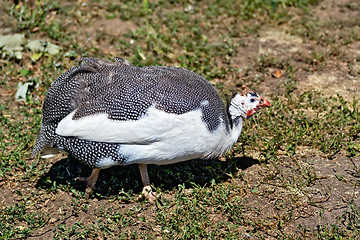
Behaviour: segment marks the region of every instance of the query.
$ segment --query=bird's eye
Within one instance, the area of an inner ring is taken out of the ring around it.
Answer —
[[[251,100],[250,98],[250,102],[253,102],[251,103],[255,102],[255,100],[253,97]]]

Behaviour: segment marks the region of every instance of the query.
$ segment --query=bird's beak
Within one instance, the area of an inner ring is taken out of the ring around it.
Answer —
[[[260,98],[260,103],[257,105],[262,108],[265,107],[271,107],[271,103],[267,100],[261,97]]]

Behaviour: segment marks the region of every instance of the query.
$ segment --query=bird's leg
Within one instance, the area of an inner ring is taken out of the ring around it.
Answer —
[[[147,198],[150,203],[154,203],[157,198],[156,194],[152,192],[150,184],[150,181],[146,164],[138,164],[142,180],[142,182],[144,186],[141,195],[138,197],[140,198],[144,197]]]
[[[101,168],[94,168],[90,176],[86,178],[84,177],[80,177],[74,178],[79,181],[83,181],[87,183],[88,188],[86,189],[85,196],[88,198],[91,191],[95,189],[95,185],[99,175],[100,169]]]

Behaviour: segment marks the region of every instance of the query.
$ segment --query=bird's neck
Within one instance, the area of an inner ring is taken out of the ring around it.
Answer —
[[[238,124],[241,120],[242,123],[242,118],[245,117],[246,117],[246,112],[244,109],[244,96],[242,96],[238,93],[231,101],[228,109],[231,120],[234,126]]]
[[[232,129],[230,131],[231,139],[234,139],[235,143],[236,142],[240,135],[242,130],[243,124],[243,118],[241,117],[237,117],[239,118],[231,119],[232,123]]]

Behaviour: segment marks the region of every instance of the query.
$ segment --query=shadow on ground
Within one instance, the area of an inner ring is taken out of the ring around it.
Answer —
[[[188,188],[194,184],[202,186],[210,184],[213,179],[217,182],[226,181],[231,175],[236,173],[240,169],[245,169],[255,164],[259,164],[258,160],[247,157],[237,157],[227,161],[221,161],[217,159],[203,160],[193,160],[175,164],[159,166],[153,165],[148,166],[150,178],[153,185],[164,190],[170,190],[184,183]],[[116,195],[120,192],[141,192],[142,186],[139,170],[136,164],[126,166],[115,166],[101,171],[96,186],[96,192],[102,195],[107,196]],[[91,169],[81,164],[76,160],[69,158],[64,158],[54,164],[47,173],[41,176],[35,187],[49,190],[60,185],[69,186],[80,191],[85,191],[86,187],[85,183],[74,180],[76,177],[83,176],[85,177],[90,175]]]

